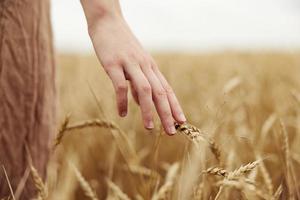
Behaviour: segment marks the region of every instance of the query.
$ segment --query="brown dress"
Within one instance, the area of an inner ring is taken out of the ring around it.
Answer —
[[[21,199],[28,199],[33,197],[35,192],[32,186],[30,177],[26,179],[25,172],[28,167],[26,156],[26,143],[33,160],[33,164],[36,168],[41,176],[45,177],[51,136],[54,132],[55,120],[55,75],[49,7],[49,0],[0,0],[0,199],[10,195],[8,186],[2,166],[6,169],[12,188],[15,192],[21,180],[27,180],[23,190]]]

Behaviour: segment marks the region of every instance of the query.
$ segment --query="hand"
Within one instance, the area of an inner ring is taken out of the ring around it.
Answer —
[[[175,134],[174,120],[180,123],[186,122],[186,120],[178,101],[172,89],[160,71],[157,65],[153,59],[142,47],[138,41],[134,36],[122,16],[118,15],[119,16],[110,16],[102,18],[95,22],[93,24],[89,29],[89,33],[91,38],[97,55],[106,72],[112,81],[116,92],[117,104],[119,115],[123,117],[127,115],[127,107],[128,102],[127,97],[128,87],[127,80],[130,83],[132,94],[137,103],[139,104],[145,128],[150,129],[154,128],[152,110],[152,105],[154,104],[166,132],[170,135]]]

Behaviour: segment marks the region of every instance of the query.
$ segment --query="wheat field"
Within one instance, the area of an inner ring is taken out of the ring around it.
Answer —
[[[51,160],[48,169],[48,178],[46,183],[37,184],[39,199],[113,199],[159,200],[242,199],[300,199],[300,187],[298,182],[300,172],[300,53],[247,53],[226,52],[206,54],[158,54],[154,56],[162,71],[172,86],[180,101],[189,123],[176,126],[178,133],[171,137],[163,133],[157,116],[155,130],[149,131],[143,129],[139,109],[130,96],[128,117],[120,119],[117,115],[114,92],[111,83],[94,56],[60,55],[58,59],[58,73],[59,113],[58,130],[54,139]]]

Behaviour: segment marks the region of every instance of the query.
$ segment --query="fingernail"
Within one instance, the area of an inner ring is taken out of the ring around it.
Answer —
[[[186,120],[186,118],[184,114],[182,112],[179,117],[180,121],[185,122]]]
[[[168,130],[169,134],[173,135],[176,134],[176,130],[174,126],[173,125],[169,127]]]
[[[121,113],[121,117],[125,117],[127,114],[127,112],[126,111],[122,111]]]
[[[152,121],[148,121],[150,122],[147,122],[146,128],[149,129],[153,129],[154,127],[154,123]]]

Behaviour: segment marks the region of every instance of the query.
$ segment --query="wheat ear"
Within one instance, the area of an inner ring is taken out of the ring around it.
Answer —
[[[253,170],[260,162],[260,160],[256,160],[256,161],[249,163],[245,165],[240,166],[239,168],[231,172],[229,172],[228,177],[228,179],[232,179],[243,176],[245,174]]]
[[[37,198],[35,199],[42,200],[46,200],[48,195],[48,190],[44,183],[43,182],[41,177],[40,177],[38,172],[35,167],[31,164],[30,165],[30,169],[32,177],[35,187],[37,190]]]
[[[68,125],[70,120],[70,116],[71,116],[70,114],[66,116],[62,124],[61,123],[61,127],[60,127],[58,132],[55,138],[54,144],[53,147],[54,148],[61,143],[63,137]]]
[[[25,143],[25,148],[27,155],[28,156],[26,156],[30,171],[33,181],[34,184],[37,190],[37,198],[35,199],[41,200],[45,200],[47,198],[48,194],[48,189],[45,185],[43,181],[35,167],[34,168],[32,158],[31,156],[29,147],[27,143]]]
[[[194,126],[188,123],[182,124],[175,123],[175,127],[177,130],[178,131],[188,137],[188,139],[197,144],[201,141],[206,141],[209,145],[211,151],[214,155],[218,162],[220,162],[221,156],[221,151],[217,144],[211,139],[206,136],[201,130]]]
[[[228,171],[222,168],[216,167],[210,167],[212,168],[208,168],[208,169],[203,171],[203,173],[206,173],[212,175],[224,177],[226,178],[228,175]]]

